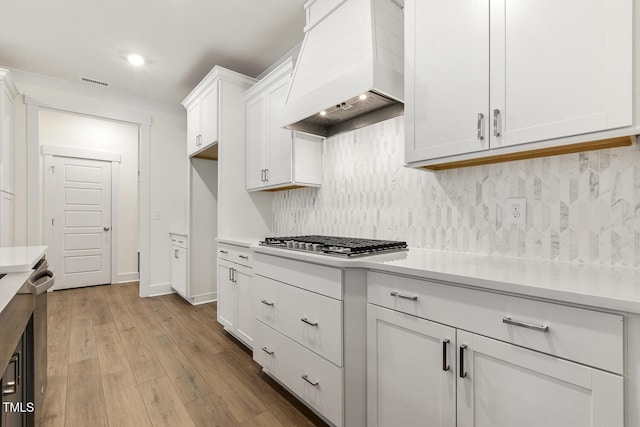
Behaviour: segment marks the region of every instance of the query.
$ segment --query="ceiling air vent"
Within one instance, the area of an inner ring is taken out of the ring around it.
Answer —
[[[107,82],[102,81],[95,79],[87,77],[81,76],[80,79],[83,82],[89,83],[105,87],[109,87],[110,84]]]

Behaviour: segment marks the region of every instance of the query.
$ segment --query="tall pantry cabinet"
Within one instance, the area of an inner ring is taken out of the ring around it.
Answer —
[[[0,68],[0,115],[1,119],[0,124],[0,246],[13,246],[15,241],[15,210],[14,206],[15,190],[14,174],[15,168],[15,135],[14,112],[14,100],[18,94],[17,89],[11,78],[9,70]]]
[[[245,188],[245,113],[244,92],[255,83],[254,79],[216,65],[182,102],[187,112],[187,150],[189,166],[188,197],[187,276],[184,296],[192,305],[217,300],[217,258],[216,237],[264,237],[268,232],[271,222],[271,195],[250,195]]]

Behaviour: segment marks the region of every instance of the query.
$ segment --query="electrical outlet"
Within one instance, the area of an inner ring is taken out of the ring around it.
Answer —
[[[507,198],[506,201],[504,213],[505,219],[505,224],[515,224],[522,225],[526,224],[526,198],[523,197],[519,198]]]
[[[160,210],[156,209],[157,210],[153,210],[152,215],[152,219],[155,220],[160,220],[161,215],[160,214]]]

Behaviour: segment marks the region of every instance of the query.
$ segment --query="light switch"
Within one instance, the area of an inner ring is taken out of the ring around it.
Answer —
[[[160,215],[160,210],[156,209],[152,211],[152,219],[155,220],[160,220],[161,214]]]

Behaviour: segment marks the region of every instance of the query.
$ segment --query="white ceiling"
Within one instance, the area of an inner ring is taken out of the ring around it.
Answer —
[[[302,41],[304,21],[303,0],[29,0],[3,0],[0,15],[0,66],[12,68],[76,82],[83,76],[109,82],[111,90],[164,102],[179,103],[215,64],[255,77]],[[147,63],[138,69],[127,62],[126,57],[131,52],[140,53]]]

